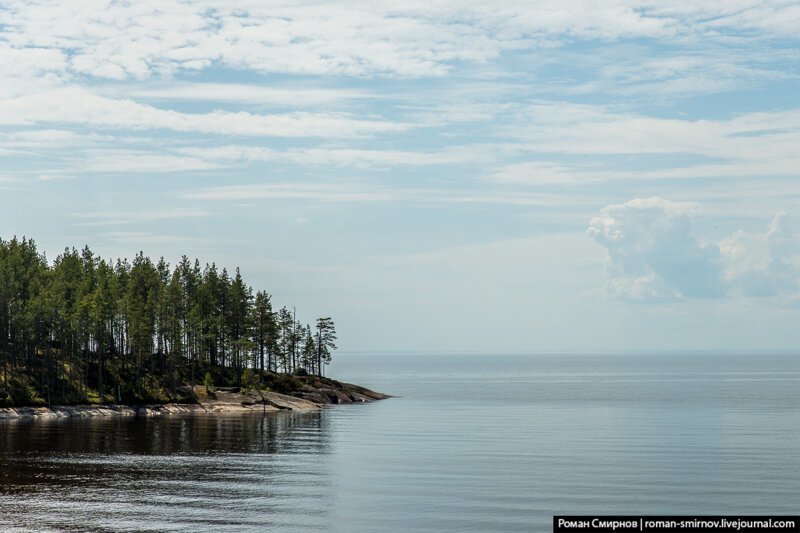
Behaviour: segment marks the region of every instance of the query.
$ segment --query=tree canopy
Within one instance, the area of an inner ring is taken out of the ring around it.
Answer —
[[[131,260],[108,261],[97,256],[87,247],[80,251],[69,247],[50,264],[31,239],[15,239],[0,241],[0,403],[25,401],[13,395],[37,396],[48,403],[107,402],[147,398],[153,379],[159,379],[174,396],[178,388],[188,383],[192,388],[206,373],[239,376],[246,367],[263,372],[304,372],[321,376],[335,346],[335,329],[330,318],[319,318],[314,329],[297,321],[295,308],[275,308],[270,293],[247,286],[238,268],[233,274],[212,264],[202,264],[185,256],[173,268],[162,258],[156,263],[140,252]],[[13,377],[26,375],[23,390],[12,390]]]

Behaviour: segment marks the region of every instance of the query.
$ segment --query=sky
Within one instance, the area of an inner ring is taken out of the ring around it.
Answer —
[[[3,1],[0,5],[0,237],[29,236],[52,261],[64,248],[89,246],[104,258],[132,257],[139,251],[175,263],[183,254],[232,270],[238,266],[252,287],[269,291],[277,305],[296,306],[299,319],[333,316],[343,352],[546,352],[640,350],[791,350],[800,348],[800,82],[800,5],[795,1],[549,1],[216,1]]]

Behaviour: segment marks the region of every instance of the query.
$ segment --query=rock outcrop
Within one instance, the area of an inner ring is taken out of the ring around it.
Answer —
[[[293,377],[285,383],[288,390],[284,393],[269,390],[245,391],[238,387],[221,387],[207,391],[201,385],[194,388],[196,403],[172,403],[145,405],[91,405],[16,407],[0,408],[0,419],[96,417],[123,416],[153,416],[177,414],[214,414],[260,412],[305,411],[313,410],[336,404],[347,404],[368,402],[389,398],[389,396],[355,385],[317,377]]]

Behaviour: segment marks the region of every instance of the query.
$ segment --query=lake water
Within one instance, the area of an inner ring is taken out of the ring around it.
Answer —
[[[552,514],[799,514],[800,498],[800,357],[781,355],[649,354],[645,355],[459,356],[339,356],[330,371],[334,377],[400,396],[387,401],[295,414],[19,422],[0,423],[0,530],[153,530],[394,532],[399,531],[551,531]]]

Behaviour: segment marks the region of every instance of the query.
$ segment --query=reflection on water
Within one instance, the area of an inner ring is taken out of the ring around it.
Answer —
[[[169,416],[140,419],[130,418],[28,421],[4,423],[0,432],[0,530],[16,528],[42,530],[49,528],[139,530],[191,529],[193,525],[216,529],[263,529],[282,525],[307,529],[324,529],[329,508],[326,504],[329,480],[326,458],[330,448],[327,412],[229,416]]]
[[[0,530],[220,531],[438,532],[551,531],[552,514],[797,514],[800,480],[800,358],[789,355],[662,355],[546,356],[454,356],[338,357],[333,368],[335,376],[398,396],[385,402],[339,406],[319,412],[261,415],[99,419],[0,423]]]

